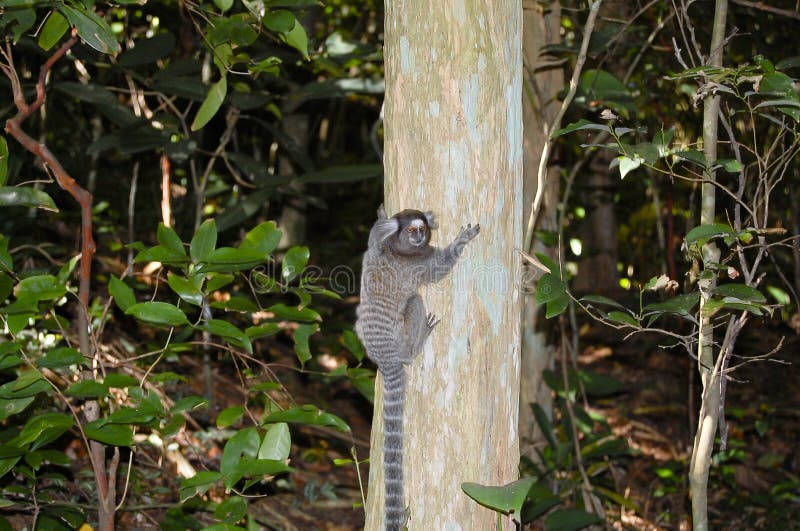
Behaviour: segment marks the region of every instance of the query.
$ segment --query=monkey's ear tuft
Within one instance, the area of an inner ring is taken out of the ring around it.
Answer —
[[[427,224],[430,229],[438,229],[438,225],[435,220],[435,214],[431,211],[425,211],[425,216]]]
[[[378,240],[382,242],[397,232],[399,228],[399,221],[393,217],[388,219],[379,219],[375,224],[375,228],[378,238]]]
[[[388,217],[385,210],[384,204],[382,203],[378,208],[377,212],[377,216],[379,220],[381,219],[385,219]]]

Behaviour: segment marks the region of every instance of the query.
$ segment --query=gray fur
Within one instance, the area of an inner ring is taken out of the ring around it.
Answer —
[[[432,314],[428,314],[418,290],[424,284],[437,282],[446,276],[456,263],[464,248],[480,231],[480,225],[463,227],[453,242],[445,249],[429,246],[430,230],[437,227],[433,213],[413,210],[405,210],[388,219],[382,205],[378,211],[378,218],[370,233],[368,247],[363,259],[360,305],[357,309],[356,332],[366,348],[368,356],[375,362],[383,377],[384,417],[384,468],[386,495],[385,508],[386,531],[400,531],[404,524],[404,512],[402,465],[403,455],[403,412],[406,388],[405,365],[411,363],[421,351],[425,341],[439,321]],[[425,226],[415,230],[414,220],[422,220]]]

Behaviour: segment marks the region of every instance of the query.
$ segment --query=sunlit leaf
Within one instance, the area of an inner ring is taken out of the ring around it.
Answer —
[[[480,504],[503,514],[511,514],[519,523],[521,519],[522,506],[532,485],[536,482],[535,478],[530,477],[518,480],[503,486],[486,486],[475,483],[466,482],[461,484],[462,490],[471,498]]]
[[[29,186],[0,186],[0,207],[11,206],[19,206],[34,207],[55,212],[59,212],[53,200],[47,193]],[[0,162],[7,161],[7,157],[4,157]]]
[[[262,424],[281,422],[295,423],[311,425],[320,425],[333,427],[345,432],[350,432],[350,427],[343,420],[335,415],[323,412],[313,405],[304,405],[304,406],[292,408],[285,410],[273,412],[262,420]]]

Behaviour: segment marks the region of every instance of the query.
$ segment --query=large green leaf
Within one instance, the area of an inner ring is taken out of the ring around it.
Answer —
[[[333,427],[345,432],[350,432],[350,427],[343,420],[335,415],[324,412],[312,405],[304,405],[304,406],[292,408],[286,410],[278,411],[272,413],[262,420],[262,424],[281,422],[285,422],[312,425],[320,425]]]
[[[69,23],[66,18],[57,11],[52,11],[48,17],[39,35],[38,43],[41,48],[46,51],[50,50],[64,35],[69,28]]]
[[[133,433],[131,425],[119,424],[107,424],[105,419],[99,419],[101,420],[92,422],[84,426],[84,432],[88,438],[107,444],[115,446],[124,446],[128,447],[133,446]]]
[[[241,250],[250,252],[261,256],[265,259],[274,251],[280,241],[282,234],[277,228],[274,222],[270,221],[259,224],[248,232],[239,247]]]
[[[178,275],[170,273],[168,277],[168,284],[173,291],[180,296],[181,299],[189,303],[197,306],[201,305],[203,298],[203,294],[201,288],[203,278],[202,275],[195,275],[188,278]]]
[[[120,279],[113,275],[110,276],[109,283],[109,294],[113,297],[116,304],[121,310],[125,311],[136,303],[136,298],[132,289]]]
[[[125,313],[133,316],[142,321],[154,324],[166,325],[173,326],[188,325],[189,322],[185,314],[180,309],[173,305],[162,302],[142,302],[134,305],[128,308]]]
[[[44,356],[38,359],[36,363],[39,368],[60,368],[75,365],[81,365],[86,361],[83,355],[77,349],[66,347],[62,347],[51,350]]]
[[[544,304],[562,297],[566,292],[567,284],[552,273],[547,273],[541,277],[537,283],[536,294],[536,302],[539,304]]]
[[[218,111],[223,103],[227,93],[227,79],[223,76],[219,81],[211,86],[205,99],[201,105],[191,126],[191,131],[196,131],[204,127],[214,116]]]
[[[288,459],[291,448],[291,437],[288,424],[284,423],[276,423],[269,427],[263,439],[257,455],[258,459],[266,459],[280,461]]]
[[[301,324],[295,329],[293,337],[295,344],[295,351],[302,366],[303,365],[312,358],[309,345],[309,337],[319,330],[319,325],[315,323],[313,324]]]
[[[221,478],[221,473],[214,471],[199,471],[194,477],[182,479],[179,492],[181,503],[196,495],[204,495],[209,489],[215,483]]]
[[[208,219],[201,224],[196,231],[190,243],[190,255],[194,262],[200,262],[205,260],[214,249],[217,241],[217,229],[214,219]]]
[[[521,479],[503,486],[486,486],[474,483],[466,482],[461,484],[462,490],[471,498],[480,504],[503,514],[511,514],[516,521],[521,522],[521,517],[522,507],[532,485],[536,482],[536,478],[529,477]]]
[[[304,246],[296,246],[290,248],[286,253],[282,262],[282,266],[281,277],[284,282],[289,282],[298,276],[302,272],[306,265],[310,255],[309,248]]]
[[[79,37],[87,44],[101,53],[111,54],[115,53],[119,50],[119,46],[114,35],[106,21],[94,12],[83,8],[79,5],[75,7],[65,5],[61,5],[59,9],[72,26],[76,27]]]
[[[175,36],[169,32],[165,31],[159,33],[148,39],[139,39],[134,41],[135,45],[134,47],[124,51],[118,56],[118,65],[125,67],[133,67],[151,63],[156,61],[169,55],[174,48],[176,41]]]
[[[546,531],[576,531],[594,525],[603,523],[603,519],[595,515],[580,509],[563,509],[555,511],[548,516],[545,523],[545,527]]]
[[[9,206],[19,206],[34,207],[55,212],[59,210],[50,196],[46,193],[33,187],[21,186],[0,186],[0,207]],[[0,166],[3,161],[7,161],[7,156],[0,161]]]

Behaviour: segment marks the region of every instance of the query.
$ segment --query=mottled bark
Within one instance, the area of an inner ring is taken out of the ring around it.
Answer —
[[[493,529],[497,522],[495,513],[470,500],[461,490],[461,483],[505,484],[518,478],[518,425],[520,353],[520,260],[514,250],[522,243],[522,65],[521,46],[522,12],[520,0],[468,3],[452,0],[433,3],[418,1],[389,1],[386,6],[386,88],[385,150],[386,204],[390,215],[404,207],[436,210],[440,229],[434,233],[434,245],[452,240],[462,224],[480,222],[483,231],[469,246],[449,278],[422,292],[428,310],[439,315],[442,321],[409,371],[405,429],[405,497],[411,513],[408,529]],[[382,529],[383,505],[381,393],[376,396],[366,530]]]

